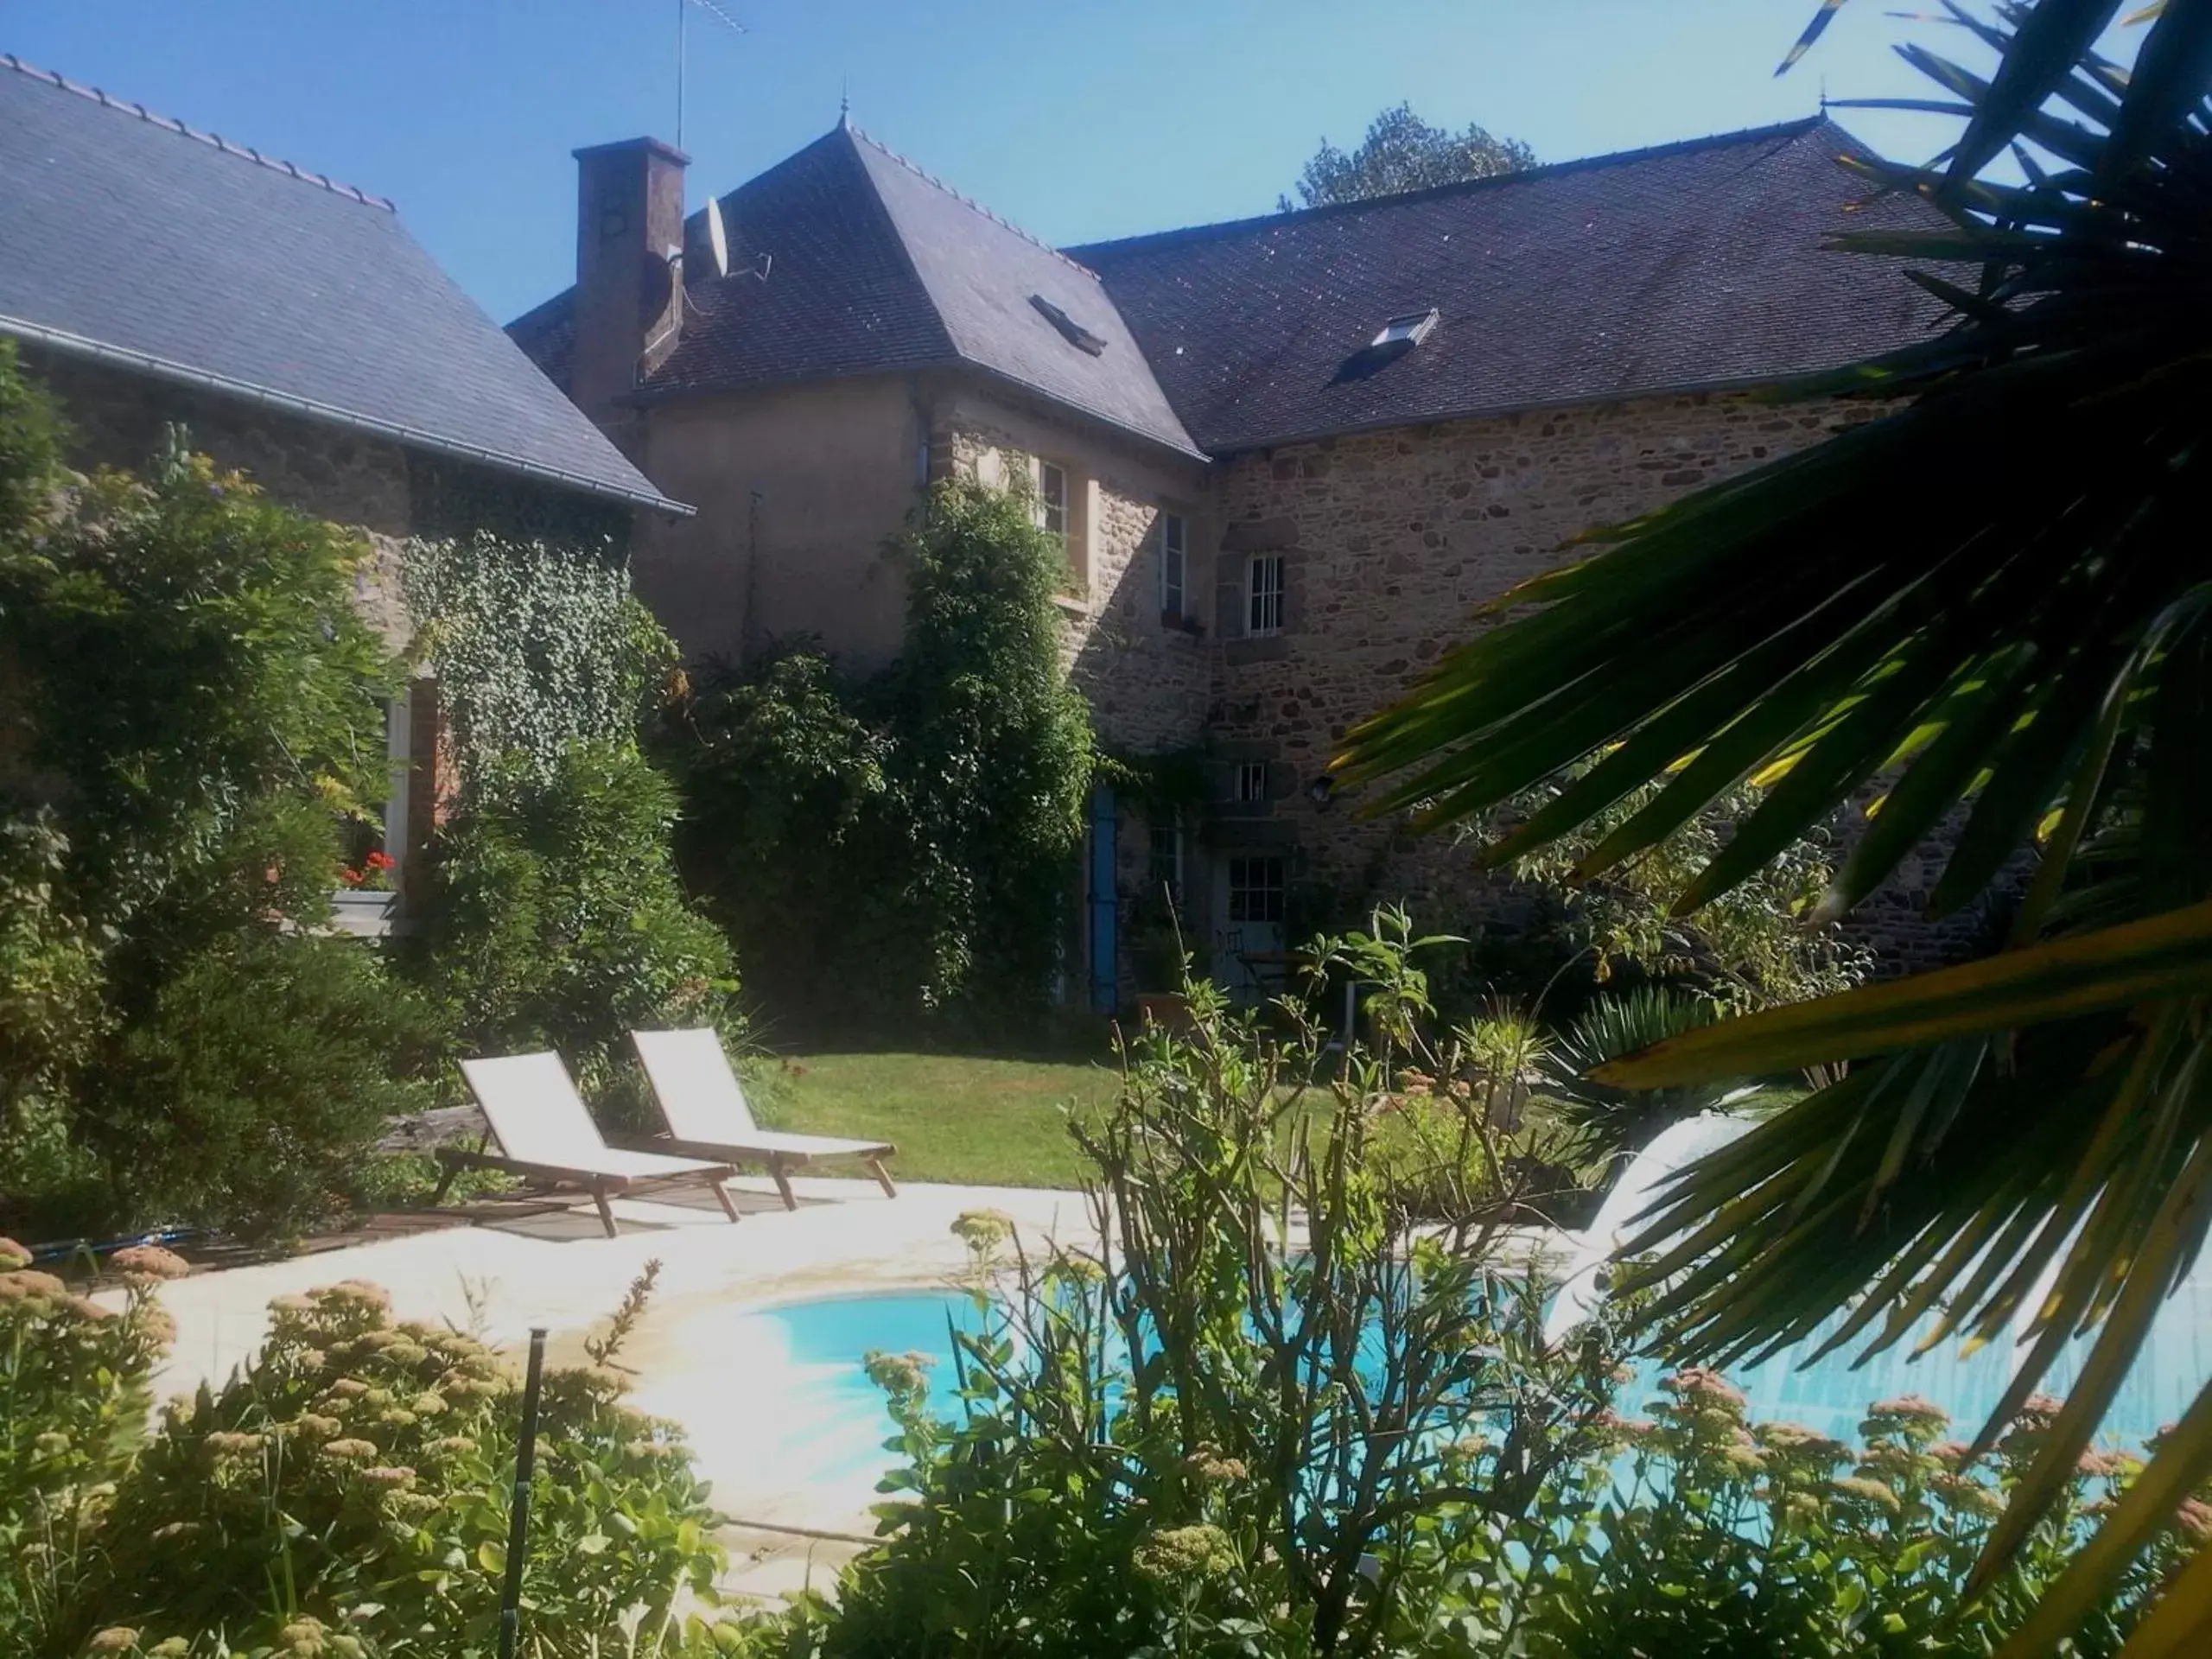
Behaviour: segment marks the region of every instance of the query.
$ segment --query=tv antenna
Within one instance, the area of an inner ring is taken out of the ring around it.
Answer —
[[[695,5],[734,33],[741,35],[748,32],[746,27],[733,17],[715,0],[676,0],[677,15],[677,60],[675,145],[680,150],[683,147],[684,118],[686,38],[689,12]]]

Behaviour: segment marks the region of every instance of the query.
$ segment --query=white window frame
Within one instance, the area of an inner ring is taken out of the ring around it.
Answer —
[[[1266,760],[1239,762],[1236,776],[1236,799],[1239,804],[1264,803],[1268,798],[1268,766]]]
[[[1281,855],[1239,855],[1229,860],[1227,881],[1228,921],[1231,924],[1280,925],[1286,919],[1287,888],[1287,866]]]
[[[1404,315],[1389,319],[1370,342],[1370,349],[1379,349],[1398,345],[1418,346],[1438,323],[1440,314],[1435,308],[1423,312]]]
[[[411,752],[411,687],[403,689],[398,696],[385,701],[386,723],[387,791],[381,812],[384,825],[383,850],[393,861],[391,875],[396,889],[404,875],[408,859],[410,808],[410,790],[413,761]]]
[[[1179,620],[1185,613],[1187,600],[1188,550],[1188,522],[1183,515],[1163,510],[1159,516],[1160,563],[1160,604],[1163,616]]]
[[[1055,539],[1065,554],[1071,544],[1070,512],[1071,473],[1064,465],[1039,457],[1033,458],[1032,478],[1034,492],[1033,512],[1036,527]],[[1052,487],[1056,480],[1057,492]]]
[[[1252,555],[1247,564],[1246,601],[1246,632],[1249,637],[1266,637],[1280,634],[1284,630],[1287,583],[1287,560],[1281,553]]]

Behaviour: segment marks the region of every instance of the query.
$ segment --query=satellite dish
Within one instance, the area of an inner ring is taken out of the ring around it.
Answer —
[[[727,233],[718,200],[710,196],[706,202],[704,209],[706,222],[715,272],[718,277],[727,276],[730,269]]]

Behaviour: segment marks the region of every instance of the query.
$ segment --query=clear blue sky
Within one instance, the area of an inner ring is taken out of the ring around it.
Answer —
[[[857,125],[1027,231],[1062,245],[1268,211],[1324,136],[1349,148],[1376,111],[1403,99],[1435,124],[1481,123],[1555,161],[1808,115],[1820,98],[1918,92],[1925,86],[1889,51],[1907,33],[1978,66],[1986,56],[1957,30],[1898,21],[1881,0],[1850,4],[1812,57],[1779,81],[1771,73],[1815,0],[718,0],[750,30],[735,37],[696,9],[690,16],[686,132],[691,200],[729,188],[831,127],[846,85]],[[645,133],[674,136],[676,0],[3,0],[0,50],[394,200],[414,233],[484,307],[503,322],[566,284],[573,273],[574,147]],[[1922,160],[1945,130],[1913,118],[1847,111],[1841,118],[1889,154]]]

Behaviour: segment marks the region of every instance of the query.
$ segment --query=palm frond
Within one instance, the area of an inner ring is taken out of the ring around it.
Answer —
[[[1953,308],[1949,327],[1878,359],[1807,378],[1790,395],[1878,400],[1877,419],[1579,542],[1584,556],[1488,607],[1494,625],[1445,656],[1403,699],[1351,730],[1333,766],[1382,811],[1414,806],[1425,826],[1466,818],[1541,778],[1567,780],[1492,855],[1525,858],[1649,791],[1576,865],[1593,875],[1646,851],[1749,779],[1762,802],[1681,894],[1683,911],[1710,902],[1865,796],[1878,800],[1821,908],[1837,916],[1885,885],[1916,847],[1948,842],[1929,909],[1955,912],[2040,851],[2005,951],[1988,961],[1711,1026],[1597,1069],[1599,1085],[1678,1088],[1847,1059],[1850,1070],[1678,1178],[1631,1249],[1675,1239],[1640,1277],[1673,1349],[1719,1364],[1777,1352],[1825,1327],[1829,1344],[2024,1338],[2024,1357],[1986,1442],[2076,1336],[2096,1333],[2079,1382],[1992,1542],[1976,1581],[2000,1569],[2094,1430],[2158,1303],[2199,1252],[2212,1217],[2212,0],[2167,0],[2129,73],[2094,52],[2117,0],[2035,0],[1980,17],[1945,0],[1952,22],[2000,54],[1989,75],[1914,45],[1904,51],[1964,124],[1958,143],[1923,168],[1865,165],[1878,189],[1913,192],[1948,210],[1951,229],[1839,238],[1840,247],[1918,261],[1917,283]],[[2199,1403],[2005,1659],[2041,1649],[2212,1467],[2212,1404]],[[2212,1587],[2194,1573],[2145,1627],[2167,1650],[2204,1624]],[[2025,182],[1980,176],[2009,147]]]

